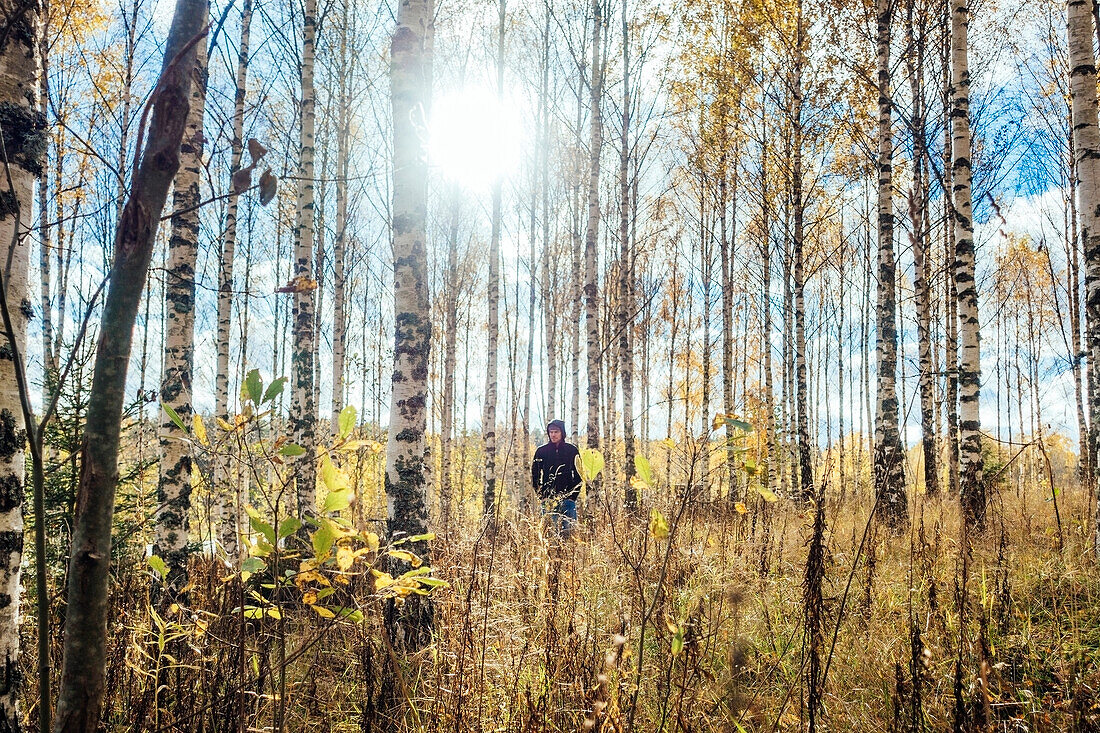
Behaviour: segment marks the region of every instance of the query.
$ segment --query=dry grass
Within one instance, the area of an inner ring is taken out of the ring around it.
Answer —
[[[305,609],[245,627],[245,693],[240,695],[240,629],[218,579],[207,573],[194,593],[194,604],[213,616],[178,615],[187,646],[181,666],[167,660],[167,685],[155,696],[151,666],[152,623],[141,592],[119,593],[109,710],[116,730],[235,730],[242,707],[249,729],[270,729],[282,714],[285,730],[314,730],[539,731],[609,730],[670,731],[805,730],[807,713],[802,582],[812,513],[786,501],[771,505],[752,500],[745,515],[722,506],[665,499],[656,504],[671,526],[669,539],[655,539],[647,526],[649,514],[634,518],[592,506],[576,537],[563,542],[548,534],[541,520],[512,517],[493,537],[465,526],[437,539],[435,568],[451,585],[436,592],[437,643],[401,662],[410,700],[395,711],[392,700],[401,697],[381,638],[376,605],[355,585],[346,592],[368,617],[362,625],[323,622]],[[960,626],[960,536],[957,504],[918,497],[912,503],[913,531],[897,536],[875,527],[860,550],[871,506],[866,497],[828,504],[822,615],[827,669],[820,720],[833,731],[948,730],[955,728],[957,705],[965,714],[964,730],[1100,730],[1100,609],[1096,568],[1088,548],[1089,505],[1081,490],[1059,496],[1065,546],[1060,550],[1051,502],[1038,488],[1025,494],[1005,488],[994,498],[991,526],[974,544],[965,591],[967,620]],[[140,585],[140,574],[133,568],[121,570],[119,588]],[[286,655],[285,697],[280,705],[280,657]],[[205,633],[195,634],[194,617],[212,619]],[[957,659],[961,673],[957,704],[955,677]]]

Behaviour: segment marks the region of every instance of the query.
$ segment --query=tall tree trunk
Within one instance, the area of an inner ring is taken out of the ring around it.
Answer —
[[[930,276],[927,184],[925,161],[927,150],[925,135],[925,105],[923,79],[925,36],[924,20],[915,18],[915,0],[908,0],[907,9],[906,38],[908,50],[906,60],[913,106],[910,128],[913,145],[913,176],[909,196],[909,208],[914,265],[914,291],[918,342],[919,384],[925,489],[926,496],[935,496],[939,490],[939,467],[935,428],[934,369],[932,353]],[[920,23],[915,35],[914,23]]]
[[[316,510],[316,409],[314,383],[314,309],[317,286],[312,273],[315,234],[314,165],[315,143],[315,101],[314,72],[317,0],[305,0],[301,73],[301,106],[299,174],[294,256],[293,303],[292,401],[290,411],[290,426],[294,441],[305,451],[294,463],[298,517],[303,519],[314,515]]]
[[[56,733],[95,733],[105,687],[109,571],[115,490],[118,480],[118,454],[127,367],[131,352],[133,329],[167,192],[179,165],[179,152],[187,117],[196,45],[203,43],[206,0],[178,0],[167,40],[160,80],[152,98],[153,106],[145,147],[116,231],[113,266],[103,312],[81,451],[81,465],[68,576],[68,591],[63,664],[54,729]]]
[[[391,43],[390,79],[393,128],[392,207],[395,340],[385,479],[389,511],[387,528],[390,539],[423,534],[427,531],[428,511],[427,411],[426,407],[431,338],[426,241],[427,158],[420,127],[430,108],[434,14],[434,0],[404,0],[398,7],[397,24]],[[433,614],[429,598],[413,594],[399,607],[391,601],[385,609],[388,629],[406,649],[418,649],[430,642]],[[413,542],[408,548],[429,562],[429,549],[425,543]],[[406,564],[395,559],[398,571],[408,568]]]
[[[167,307],[160,398],[163,406],[172,408],[185,426],[191,422],[194,351],[195,266],[198,252],[200,183],[203,148],[203,128],[207,81],[207,63],[206,42],[198,42],[196,49],[190,95],[190,108],[180,152],[180,166],[173,185],[172,215],[164,298]],[[160,454],[154,553],[163,560],[168,569],[164,600],[176,598],[187,584],[188,542],[192,466],[190,444],[184,440],[185,434],[162,408],[159,434]]]
[[[951,161],[951,92],[950,69],[951,33],[946,33],[943,54],[943,104],[945,117],[943,149],[944,197],[945,314],[946,327],[945,338],[945,394],[944,398],[946,409],[949,489],[952,497],[960,496],[959,436],[958,423],[958,301],[955,274],[956,240]]]
[[[342,7],[339,54],[338,128],[337,132],[336,229],[333,257],[334,278],[333,282],[332,373],[331,423],[330,430],[335,435],[338,430],[338,417],[346,402],[344,381],[346,340],[346,287],[345,276],[348,221],[348,183],[350,160],[350,103],[348,93],[348,78],[352,71],[347,50],[350,17],[349,6],[351,0],[345,0]]]
[[[0,330],[0,660],[4,661],[0,678],[0,730],[20,731],[22,723],[19,708],[22,677],[20,665],[20,622],[21,566],[24,540],[23,509],[26,432],[18,382],[15,354],[25,355],[31,292],[29,285],[30,239],[35,179],[43,173],[48,144],[44,117],[36,98],[38,4],[5,0],[1,6],[10,31],[0,49],[0,148],[5,170],[2,187],[6,194],[0,212],[0,239],[7,254],[4,271],[7,310],[10,314],[15,345],[9,344],[4,330]],[[40,597],[40,609],[47,607]]]
[[[486,368],[486,390],[483,408],[483,421],[482,428],[484,449],[483,500],[483,515],[491,520],[497,516],[496,462],[497,454],[496,416],[498,391],[500,269],[500,251],[503,179],[498,173],[493,183],[491,234],[489,250],[488,295],[488,352]],[[498,0],[497,65],[497,97],[499,106],[503,106],[504,54],[504,40],[506,16],[506,0]]]
[[[1096,374],[1100,367],[1100,131],[1097,112],[1096,65],[1093,49],[1093,27],[1092,4],[1082,0],[1070,0],[1067,4],[1067,22],[1073,135],[1078,201],[1079,234],[1085,262],[1086,318],[1086,351],[1088,362],[1089,465],[1096,467],[1098,435],[1100,431],[1100,389]],[[1095,523],[1094,548],[1100,548],[1100,529]]]
[[[633,293],[634,261],[630,238],[630,183],[629,176],[631,108],[630,71],[630,42],[627,0],[622,1],[622,22],[623,104],[620,137],[620,166],[619,171],[620,205],[619,240],[620,247],[619,290],[619,367],[623,405],[622,415],[624,448],[625,500],[627,509],[633,511],[637,506],[637,491],[632,483],[635,472],[634,420],[633,399],[633,364],[634,360],[632,339],[634,300]]]
[[[952,0],[951,36],[952,40],[952,173],[953,209],[956,239],[955,250],[955,275],[962,351],[958,369],[959,377],[960,489],[965,519],[978,529],[984,528],[987,498],[983,477],[979,408],[980,378],[980,342],[971,197],[971,139],[969,119],[969,85],[967,32],[969,16],[968,0]]]
[[[601,34],[603,23],[603,0],[592,0],[593,18],[593,29],[591,55],[589,165],[588,170],[589,180],[587,194],[588,216],[584,252],[584,289],[587,368],[587,398],[588,402],[586,436],[587,448],[598,449],[600,445],[600,414],[599,410],[601,345],[599,335],[599,305],[597,257],[598,233],[600,214],[599,190],[600,162],[603,134],[601,107],[603,83],[601,48]],[[598,483],[594,482],[589,488],[591,501],[598,493]]]
[[[899,433],[899,409],[896,385],[897,356],[896,271],[893,237],[894,228],[892,176],[893,171],[889,55],[891,10],[889,0],[878,0],[876,7],[876,46],[878,97],[878,212],[877,323],[876,354],[877,358],[874,469],[875,490],[880,516],[888,526],[896,528],[906,524],[908,514],[904,482],[904,456]]]
[[[804,221],[802,143],[803,137],[802,105],[803,99],[802,77],[805,61],[805,33],[801,0],[797,9],[795,54],[792,84],[792,154],[793,158],[791,186],[793,225],[793,277],[795,354],[795,392],[798,451],[799,485],[800,495],[803,501],[815,501],[817,497],[814,487],[812,467],[812,453],[809,429],[809,409],[807,393],[807,354],[805,328]]]
[[[456,345],[458,326],[458,242],[459,194],[457,186],[453,186],[450,193],[451,205],[447,250],[447,261],[443,332],[444,340],[443,385],[443,399],[441,421],[441,453],[440,502],[443,528],[446,532],[450,527],[453,493],[453,446],[456,366],[457,362]]]
[[[243,0],[242,9],[240,42],[236,75],[230,172],[231,180],[230,194],[227,200],[226,229],[221,241],[218,284],[215,389],[215,417],[229,422],[229,368],[234,282],[233,272],[236,242],[240,187],[233,182],[233,176],[241,170],[243,150],[244,111],[249,57],[250,29],[253,10],[252,0]],[[217,538],[231,566],[235,567],[239,559],[241,527],[238,493],[229,489],[236,483],[229,479],[229,457],[225,452],[231,449],[227,445],[224,451],[219,451],[213,459],[214,477],[214,508]]]

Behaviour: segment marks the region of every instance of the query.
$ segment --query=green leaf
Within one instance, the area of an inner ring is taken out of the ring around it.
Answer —
[[[180,416],[171,406],[163,402],[161,406],[165,413],[175,426],[185,433],[189,432]]]
[[[313,534],[311,539],[315,554],[318,559],[326,557],[329,554],[337,536],[337,529],[328,519],[322,519],[319,527]]]
[[[604,458],[598,449],[587,448],[582,450],[576,460],[576,466],[582,478],[585,483],[590,483],[596,479],[604,467],[605,463]]]
[[[250,516],[250,523],[253,529],[258,532],[273,546],[276,542],[275,531],[271,524],[263,521],[257,516]]]
[[[651,465],[647,458],[640,454],[636,454],[634,460],[636,476],[649,488],[653,488],[654,484]]]
[[[294,517],[289,517],[280,522],[278,530],[278,536],[280,539],[285,538],[295,533],[302,526],[302,522],[298,519]]]
[[[326,513],[341,511],[347,509],[350,504],[351,492],[345,488],[344,490],[331,491],[327,494],[322,511]]]
[[[305,454],[306,450],[301,446],[293,443],[289,443],[282,446],[279,451],[279,455],[286,457],[297,457]]]
[[[338,419],[338,433],[341,440],[347,439],[351,434],[355,427],[357,420],[357,415],[355,407],[351,405],[347,405],[340,413]]]
[[[683,651],[684,643],[684,630],[682,626],[679,626],[673,637],[671,645],[671,652],[673,656],[677,656]]]
[[[752,424],[730,417],[724,417],[722,421],[729,430],[735,429],[740,430],[745,433],[751,433],[755,430]]]
[[[340,618],[345,619],[354,623],[361,623],[364,618],[362,612],[355,609],[340,607],[331,607],[331,610]]]
[[[409,542],[427,541],[431,541],[436,538],[436,534],[433,532],[417,535],[407,538]]]
[[[287,377],[283,376],[276,379],[268,385],[268,386],[262,397],[261,404],[269,402],[282,393],[287,382]]]
[[[262,380],[258,369],[254,369],[249,371],[246,377],[245,384],[248,398],[256,405],[261,404],[263,393],[263,389]]]
[[[167,566],[163,559],[155,555],[151,555],[147,561],[150,567],[154,570],[163,578],[167,577],[168,570]]]
[[[319,601],[331,595],[337,591],[334,587],[326,587],[318,590],[316,594]]]
[[[260,557],[249,557],[242,562],[241,568],[242,572],[255,573],[262,571],[267,567],[265,563]]]
[[[264,613],[264,609],[258,607],[250,606],[245,608],[244,612],[244,616],[249,619],[259,619],[263,617]]]
[[[777,495],[769,489],[762,486],[756,486],[755,489],[764,500],[770,503],[777,502],[779,499]]]
[[[417,579],[420,584],[431,588],[442,587],[447,587],[449,586],[448,582],[440,579],[428,577],[423,577]]]

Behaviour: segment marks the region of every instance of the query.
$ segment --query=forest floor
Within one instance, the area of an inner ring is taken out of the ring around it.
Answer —
[[[441,533],[435,544],[434,573],[450,584],[434,591],[436,642],[402,660],[400,679],[390,674],[391,649],[381,640],[381,605],[351,584],[344,591],[364,614],[361,623],[321,618],[304,606],[242,625],[234,624],[241,591],[212,572],[196,573],[193,606],[153,615],[148,602],[148,571],[121,566],[115,586],[107,712],[110,730],[267,730],[368,731],[385,729],[395,696],[403,700],[396,729],[414,731],[807,731],[811,695],[822,701],[814,719],[820,731],[999,730],[1012,731],[1100,730],[1100,575],[1090,549],[1090,504],[1081,489],[1058,494],[1023,485],[1000,488],[991,501],[988,530],[976,538],[964,569],[957,502],[917,496],[910,503],[911,529],[897,534],[869,522],[871,500],[852,496],[827,502],[819,627],[808,635],[806,560],[815,511],[787,500],[771,504],[753,498],[742,513],[728,506],[688,501],[664,502],[639,517],[590,510],[573,537],[562,542],[538,519],[505,520],[495,534],[471,529]],[[33,653],[24,656],[29,699],[24,711],[33,722]]]

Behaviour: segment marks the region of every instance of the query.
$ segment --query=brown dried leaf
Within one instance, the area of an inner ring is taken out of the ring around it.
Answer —
[[[276,176],[272,173],[270,169],[266,169],[261,177],[259,185],[260,193],[259,191],[261,205],[266,206],[274,197],[277,191],[278,180]]]

